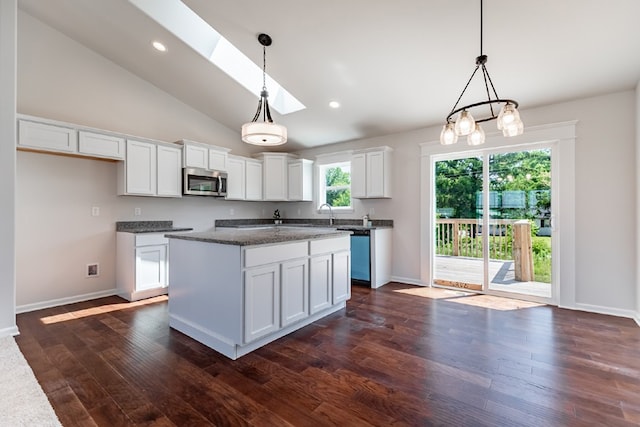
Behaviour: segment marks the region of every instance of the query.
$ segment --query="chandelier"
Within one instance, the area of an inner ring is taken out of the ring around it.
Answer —
[[[486,67],[487,55],[483,55],[483,0],[480,0],[480,55],[475,59],[476,66],[465,86],[448,116],[440,136],[440,144],[445,145],[455,144],[459,136],[467,136],[468,145],[479,145],[485,143],[485,134],[480,123],[497,119],[497,128],[502,131],[504,136],[508,137],[520,135],[524,132],[524,126],[517,109],[520,104],[512,99],[503,99],[499,98],[490,76]],[[488,99],[457,108],[459,103],[478,70],[480,69]],[[475,119],[471,114],[473,110],[475,114],[482,114]],[[496,111],[500,105],[501,107],[497,116]],[[454,122],[453,117],[458,114]]]
[[[258,40],[263,47],[263,85],[257,110],[251,122],[243,124],[241,133],[243,141],[250,144],[262,146],[275,146],[283,144],[287,141],[287,130],[284,126],[274,123],[272,119],[268,102],[268,92],[266,88],[266,46],[272,45],[272,40],[270,36],[266,34],[258,34]],[[262,116],[262,121],[257,120]]]

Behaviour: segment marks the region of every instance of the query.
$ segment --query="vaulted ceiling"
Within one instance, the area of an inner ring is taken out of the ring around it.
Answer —
[[[193,10],[256,63],[262,65],[262,50],[255,36],[264,31],[274,39],[267,51],[267,71],[306,106],[305,110],[282,116],[274,114],[275,121],[287,125],[291,149],[384,135],[442,124],[472,72],[480,49],[480,0],[327,0],[319,1],[297,0],[182,0]],[[533,1],[485,0],[483,52],[489,56],[487,67],[500,96],[519,100],[523,109],[635,87],[640,78],[640,0],[539,0]],[[241,125],[252,118],[257,105],[257,94],[245,89],[126,0],[18,0],[21,9],[230,128],[240,130]],[[151,40],[162,40],[169,50],[161,55],[150,47]],[[332,99],[342,103],[338,110],[327,105]]]

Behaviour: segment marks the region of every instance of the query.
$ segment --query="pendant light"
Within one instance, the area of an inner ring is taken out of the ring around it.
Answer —
[[[455,144],[459,136],[467,136],[468,145],[479,145],[485,143],[485,134],[479,123],[485,122],[497,119],[497,128],[502,131],[505,137],[521,135],[525,129],[517,109],[520,104],[512,99],[503,99],[499,98],[490,76],[486,67],[487,56],[483,54],[483,0],[480,0],[480,55],[476,59],[476,67],[446,119],[446,123],[443,127],[440,137],[440,144],[445,145]],[[463,106],[458,108],[459,102],[479,69],[483,77],[487,100],[482,101]],[[480,117],[475,119],[471,113],[472,109]],[[498,106],[502,106],[498,114],[494,113]],[[482,112],[481,107],[485,107],[485,113]],[[454,122],[453,117],[458,114]]]
[[[270,36],[266,34],[259,34],[258,39],[259,43],[263,46],[263,85],[257,110],[251,122],[245,123],[242,127],[242,141],[250,144],[262,146],[275,146],[284,144],[287,140],[287,131],[286,127],[274,123],[271,116],[268,101],[268,92],[266,86],[266,47],[272,45],[272,40]],[[257,121],[262,117],[262,121]]]

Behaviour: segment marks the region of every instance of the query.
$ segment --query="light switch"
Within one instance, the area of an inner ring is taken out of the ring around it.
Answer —
[[[100,214],[100,208],[96,206],[93,206],[91,210],[91,215],[95,217],[99,216]]]

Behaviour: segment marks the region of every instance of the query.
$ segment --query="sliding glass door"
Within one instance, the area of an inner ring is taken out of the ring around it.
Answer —
[[[552,298],[551,270],[552,258],[551,153],[551,147],[541,146],[524,150],[488,150],[471,155],[443,157],[434,162],[435,180],[435,223],[433,284],[475,290],[498,294],[516,294],[531,299],[547,301]]]

